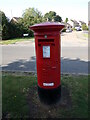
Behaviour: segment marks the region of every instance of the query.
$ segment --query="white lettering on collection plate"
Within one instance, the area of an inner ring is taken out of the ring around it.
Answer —
[[[43,83],[43,86],[54,86],[54,83]]]

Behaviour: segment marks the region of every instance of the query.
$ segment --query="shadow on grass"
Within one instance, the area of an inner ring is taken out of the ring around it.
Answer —
[[[81,59],[77,59],[73,60],[68,58],[63,58],[62,56],[61,61],[61,73],[70,73],[74,74],[72,73],[77,74],[88,74],[88,62],[80,60]],[[32,71],[36,72],[36,57],[34,56],[33,55],[29,61],[25,60],[18,60],[8,64],[7,66],[3,66],[2,69],[4,71],[8,71],[6,70],[11,71],[29,71],[27,72]]]

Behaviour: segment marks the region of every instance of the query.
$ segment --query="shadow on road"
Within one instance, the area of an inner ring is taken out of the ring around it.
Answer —
[[[90,62],[83,61],[79,59],[77,59],[73,60],[68,58],[63,58],[62,56],[61,61],[61,72],[64,73],[69,73],[82,74],[88,74],[88,63],[90,63]]]
[[[27,61],[26,59],[23,59],[16,61],[13,62],[8,64],[7,66],[2,67],[2,70],[17,71],[36,71],[36,57],[34,56],[30,58],[31,59]]]
[[[80,60],[81,59],[77,59],[73,60],[68,58],[63,58],[62,56],[61,61],[61,73],[71,73],[80,74],[78,73],[83,74],[88,74],[88,62]],[[16,61],[13,62],[8,64],[7,66],[3,66],[2,69],[2,70],[7,71],[7,70],[12,71],[29,71],[27,72],[31,71],[35,71],[36,73],[36,57],[34,56],[32,56],[30,60],[26,61],[28,60],[23,60],[23,59]]]

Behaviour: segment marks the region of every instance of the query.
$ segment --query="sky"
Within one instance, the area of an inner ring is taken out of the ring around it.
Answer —
[[[87,23],[88,23],[88,3],[90,0],[0,0],[0,10],[2,10],[5,14],[7,17],[11,19],[13,17],[21,17],[23,13],[25,10],[26,9],[31,8],[33,7],[38,9],[42,14],[43,15],[48,12],[50,11],[54,11],[59,15],[62,17],[62,18],[64,22],[66,17],[68,17],[69,21],[71,19],[74,19],[78,21],[81,20]]]

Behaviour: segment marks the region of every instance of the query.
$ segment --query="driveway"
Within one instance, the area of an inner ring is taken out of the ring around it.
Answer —
[[[84,74],[88,74],[88,42],[87,38],[86,38],[82,36],[82,32],[74,32],[70,33],[65,33],[61,34],[61,66],[61,72],[63,73],[67,73]],[[2,48],[2,70],[8,71],[6,70],[15,71],[36,71],[36,63],[35,50],[35,46],[34,42],[27,41],[25,42],[19,43],[12,45],[3,45]]]

